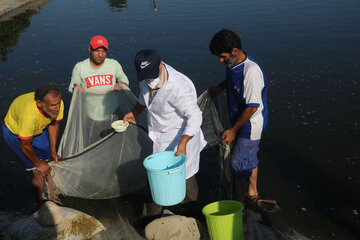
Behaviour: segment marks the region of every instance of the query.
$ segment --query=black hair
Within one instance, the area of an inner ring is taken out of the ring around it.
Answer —
[[[220,56],[220,54],[225,53],[232,53],[233,48],[237,48],[242,51],[242,46],[240,37],[235,33],[233,31],[226,29],[222,29],[214,35],[210,42],[209,47],[210,50],[213,55]]]
[[[51,82],[47,82],[38,87],[35,92],[35,98],[36,102],[38,100],[42,102],[44,102],[44,98],[47,94],[52,93],[53,93],[54,96],[58,96],[58,94],[61,94],[59,86],[56,84]]]
[[[91,51],[95,51],[99,48],[103,48],[105,51],[106,52],[109,50],[105,47],[101,46],[95,49],[90,45],[89,44]]]

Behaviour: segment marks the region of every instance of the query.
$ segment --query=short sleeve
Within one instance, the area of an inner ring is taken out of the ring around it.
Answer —
[[[249,69],[247,73],[245,74],[244,79],[244,90],[243,95],[247,107],[259,107],[261,102],[262,102],[261,93],[264,86],[263,74],[262,74],[261,70],[254,67],[250,69]]]

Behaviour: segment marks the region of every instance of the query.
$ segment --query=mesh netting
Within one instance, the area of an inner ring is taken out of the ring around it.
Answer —
[[[53,193],[59,193],[63,195],[91,199],[103,199],[121,196],[138,190],[146,186],[146,173],[142,163],[143,159],[152,153],[152,143],[146,132],[147,120],[147,110],[138,116],[136,124],[130,124],[126,131],[121,133],[115,132],[111,127],[111,123],[121,118],[131,110],[136,103],[137,99],[127,87],[123,85],[124,90],[120,91],[109,90],[103,91],[86,90],[82,91],[74,91],[69,110],[69,114],[66,126],[60,142],[58,152],[62,159],[56,164],[51,162],[52,171],[50,180],[47,184],[47,193],[50,198],[56,199]],[[229,166],[230,152],[230,146],[221,143],[221,135],[224,130],[223,123],[229,125],[226,109],[217,106],[226,106],[225,98],[217,98],[215,102],[206,91],[198,98],[198,104],[203,114],[203,122],[201,127],[209,147],[218,147],[220,168],[220,182],[222,182],[222,196],[231,196],[232,176]]]
[[[126,131],[121,133],[115,132],[111,127],[112,122],[120,119],[136,105],[137,99],[124,84],[122,91],[109,90],[105,91],[96,91],[92,90],[74,91],[70,105],[67,123],[59,145],[58,153],[63,159],[57,163],[50,163],[52,170],[52,179],[59,193],[69,196],[91,199],[103,199],[121,196],[140,189],[146,186],[146,173],[142,163],[143,159],[152,153],[152,143],[143,126],[147,126],[145,110],[137,119],[137,124],[130,124]]]
[[[207,147],[213,147],[218,145],[221,141],[222,140],[220,136],[224,129],[220,119],[219,116],[216,106],[213,100],[209,95],[207,91],[205,91],[198,97],[197,102],[197,103],[199,107],[202,112],[203,120],[201,127],[204,135],[204,137],[207,142]]]
[[[222,140],[221,136],[224,130],[228,129],[230,126],[230,121],[227,110],[226,105],[226,95],[221,95],[215,98],[211,98],[207,91],[204,91],[199,97],[197,102],[202,113],[203,118],[203,122],[201,127],[204,134],[205,139],[207,142],[207,147],[216,147],[218,151],[219,168],[220,172],[220,177],[219,182],[221,183],[220,190],[220,198],[225,199],[232,199],[233,179],[233,175],[230,168],[231,150],[231,146],[227,144],[221,144]]]

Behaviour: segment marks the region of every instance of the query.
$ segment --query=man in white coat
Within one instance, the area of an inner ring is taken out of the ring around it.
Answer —
[[[195,176],[199,169],[200,151],[207,145],[201,130],[202,118],[202,114],[197,105],[197,97],[196,90],[190,79],[170,66],[162,62],[158,53],[154,50],[142,50],[137,53],[135,57],[135,64],[140,84],[140,94],[137,103],[131,112],[127,113],[124,117],[124,121],[135,121],[136,117],[146,108],[148,109],[148,126],[149,136],[153,142],[153,152],[172,151],[176,151],[176,156],[182,153],[187,157],[186,168],[186,197],[182,203],[197,200],[198,192],[198,188]],[[143,216],[149,216],[161,213],[162,207],[151,201],[144,204]]]

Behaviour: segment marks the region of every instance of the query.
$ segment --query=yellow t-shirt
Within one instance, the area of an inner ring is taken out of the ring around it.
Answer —
[[[41,134],[46,127],[53,121],[61,121],[63,117],[64,105],[62,100],[61,103],[59,114],[56,118],[46,117],[42,111],[37,107],[36,102],[34,98],[35,92],[25,94],[21,95],[14,100],[11,105],[5,118],[5,123],[9,130],[16,135],[21,139],[29,139],[37,135]]]

